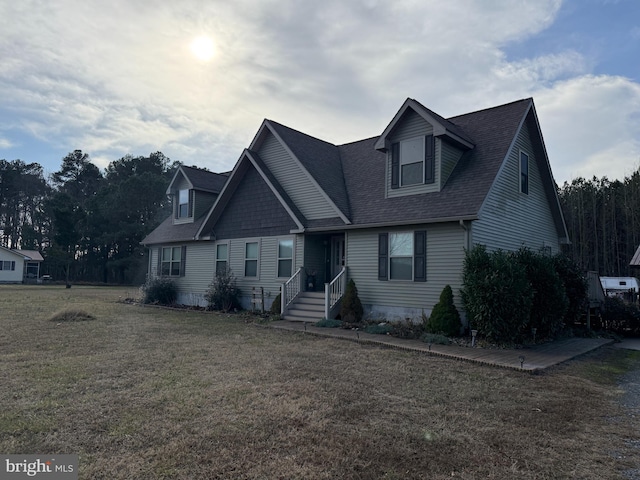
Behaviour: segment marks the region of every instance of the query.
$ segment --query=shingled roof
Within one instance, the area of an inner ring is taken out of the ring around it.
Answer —
[[[227,180],[229,173],[216,173],[194,167],[190,167],[182,165],[181,168],[186,178],[192,185],[194,189],[199,190],[219,193]]]

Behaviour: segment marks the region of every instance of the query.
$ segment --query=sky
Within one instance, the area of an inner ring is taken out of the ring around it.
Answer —
[[[160,151],[173,160],[219,172],[230,171],[266,117],[337,145],[381,134],[407,97],[412,97],[445,118],[533,96],[555,181],[560,185],[577,177],[621,179],[640,168],[640,1],[634,0],[318,0],[55,0],[0,0],[0,159],[40,163],[48,174],[57,171],[67,153],[80,148],[100,169],[128,154],[138,156]],[[200,49],[192,47],[198,38]]]

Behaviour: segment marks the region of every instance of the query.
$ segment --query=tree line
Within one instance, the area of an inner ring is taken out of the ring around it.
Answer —
[[[166,189],[178,165],[160,152],[152,153],[148,156],[127,156],[111,162],[103,172],[92,162],[88,154],[76,149],[63,158],[60,169],[46,178],[42,166],[37,163],[26,163],[20,160],[0,160],[0,245],[11,248],[41,251],[45,259],[40,272],[49,274],[56,280],[133,284],[143,282],[146,271],[145,249],[139,242],[169,214],[170,205],[166,195]]]
[[[629,267],[629,263],[640,243],[640,167],[635,172],[621,180],[610,181],[605,177],[599,179],[594,176],[590,181],[579,177],[570,183],[566,182],[559,190],[560,201],[571,242],[566,248],[566,252],[584,271],[596,271],[602,276],[634,276],[639,274]]]

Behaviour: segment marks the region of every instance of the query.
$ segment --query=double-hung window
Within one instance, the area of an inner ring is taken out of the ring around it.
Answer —
[[[396,189],[402,187],[413,185],[434,183],[435,179],[435,143],[433,135],[427,135],[404,140],[392,144],[391,149],[391,188]]]
[[[161,276],[184,276],[184,266],[186,247],[182,246],[175,246],[173,247],[162,247],[161,252]]]
[[[0,261],[0,270],[11,271],[15,271],[15,261]]]
[[[222,244],[216,244],[216,265],[215,269],[217,275],[225,272],[227,268],[228,256],[228,246],[227,242]]]
[[[278,245],[277,276],[280,278],[287,278],[291,277],[292,273],[293,259],[293,239],[285,239],[283,240],[279,240]]]
[[[383,281],[392,280],[399,280],[421,282],[426,281],[426,231],[380,233],[378,240],[378,279]]]
[[[258,277],[258,242],[247,242],[245,245],[245,262],[244,277]]]
[[[188,189],[181,189],[178,193],[178,203],[177,218],[185,218],[189,217],[189,198],[190,194]]]
[[[529,186],[529,155],[523,151],[520,151],[520,192],[524,194],[528,194]]]

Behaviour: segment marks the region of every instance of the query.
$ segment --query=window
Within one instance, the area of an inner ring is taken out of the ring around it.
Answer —
[[[289,278],[292,274],[293,254],[293,239],[288,239],[286,240],[280,240],[278,244],[278,253],[277,276]]]
[[[413,276],[413,237],[412,233],[391,233],[389,236],[389,265],[390,279],[395,280],[412,280]]]
[[[528,194],[529,184],[529,155],[521,150],[520,155],[520,192],[524,194]]]
[[[257,277],[258,269],[258,242],[245,243],[245,268],[244,277]]]
[[[218,244],[216,247],[216,269],[215,267],[216,274],[226,271],[228,258],[228,244]]]
[[[392,144],[391,153],[391,188],[395,189],[406,186],[433,183],[435,180],[435,144],[433,135],[428,135],[402,141]]]
[[[177,246],[173,247],[163,247],[161,253],[161,267],[160,271],[162,276],[184,276],[184,266],[186,250],[186,246]]]
[[[7,271],[12,270],[10,271],[15,271],[15,261],[0,261],[0,270],[4,270]]]
[[[424,174],[423,170],[424,166],[424,137],[417,138],[400,142],[400,185],[403,186],[423,183]]]
[[[379,234],[378,265],[378,279],[383,281],[390,280],[405,280],[418,282],[422,282],[426,281],[426,231],[416,231],[414,232],[401,232],[383,233]]]
[[[178,218],[184,218],[189,217],[189,190],[185,189],[180,189],[178,195],[178,207],[177,214]]]

